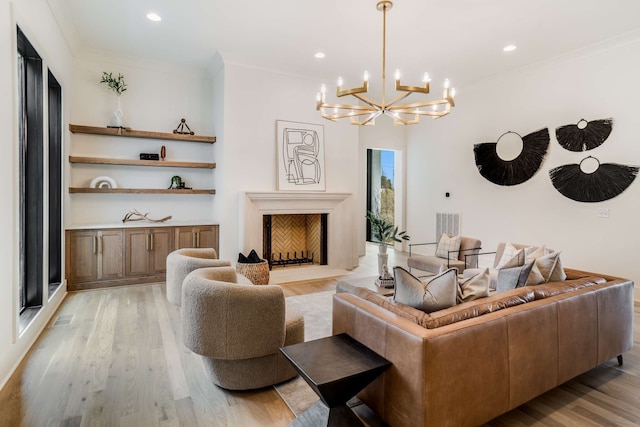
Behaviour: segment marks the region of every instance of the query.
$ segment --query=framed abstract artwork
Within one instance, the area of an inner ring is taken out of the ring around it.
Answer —
[[[324,137],[322,125],[278,120],[276,125],[277,159],[277,191],[325,191]]]

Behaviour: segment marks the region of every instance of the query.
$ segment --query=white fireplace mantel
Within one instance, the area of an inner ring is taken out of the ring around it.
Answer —
[[[338,269],[351,269],[358,265],[357,251],[355,242],[356,238],[352,201],[352,195],[348,193],[308,192],[245,192],[240,200],[240,212],[243,219],[240,223],[240,237],[244,253],[255,248],[260,254],[263,246],[263,216],[279,214],[303,214],[324,213],[328,214],[327,220],[328,236],[328,267]]]

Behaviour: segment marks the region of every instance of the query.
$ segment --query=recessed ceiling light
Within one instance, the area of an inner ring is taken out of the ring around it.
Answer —
[[[325,58],[325,54],[322,52],[316,52],[314,56],[319,59]]]
[[[504,52],[511,52],[517,49],[517,46],[512,44],[505,46],[503,49]]]
[[[156,22],[158,22],[162,20],[162,18],[157,14],[153,12],[151,12],[146,15],[146,17],[150,20]]]

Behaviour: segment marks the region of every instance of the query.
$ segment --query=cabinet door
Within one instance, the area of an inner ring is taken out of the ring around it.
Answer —
[[[196,241],[197,247],[204,248],[214,248],[218,253],[218,226],[214,225],[212,226],[202,226],[198,228]]]
[[[175,227],[175,237],[176,249],[188,248],[192,248],[196,247],[196,230],[192,227]]]
[[[164,274],[166,271],[166,260],[167,256],[173,249],[173,228],[169,227],[162,228],[149,229],[150,237],[150,255],[149,274],[153,275],[160,274]]]
[[[98,277],[98,266],[97,259],[98,241],[97,232],[92,230],[75,230],[67,232],[66,274],[69,283],[76,283],[96,280]]]
[[[125,276],[140,276],[147,275],[149,271],[150,241],[147,228],[137,228],[125,230]]]
[[[123,266],[124,262],[123,239],[123,230],[104,230],[99,233],[99,273],[98,277],[103,280],[118,279],[123,277],[124,270]]]

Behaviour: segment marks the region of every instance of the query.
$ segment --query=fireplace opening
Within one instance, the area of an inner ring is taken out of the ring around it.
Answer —
[[[269,268],[280,267],[310,265],[327,265],[327,224],[328,214],[279,214],[275,215],[263,215],[263,257],[269,261]]]

